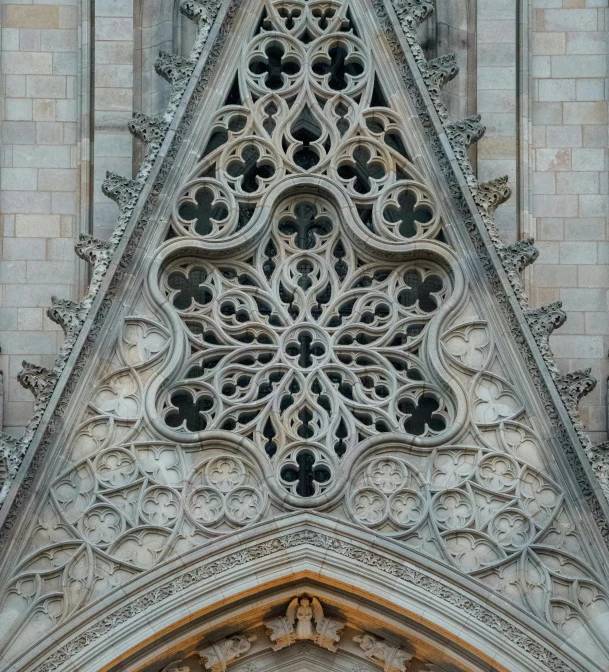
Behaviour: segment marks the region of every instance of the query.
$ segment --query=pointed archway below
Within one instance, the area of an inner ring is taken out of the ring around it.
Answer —
[[[71,621],[14,661],[7,672],[26,669],[35,672],[52,669],[86,672],[159,671],[172,661],[193,655],[205,644],[259,627],[270,617],[281,614],[293,597],[305,593],[317,596],[331,615],[339,618],[351,627],[397,643],[421,661],[454,665],[445,669],[476,672],[486,670],[534,672],[544,669],[560,672],[602,670],[537,622],[532,636],[530,617],[438,563],[394,547],[394,543],[371,536],[365,539],[350,527],[319,515],[290,514],[272,523],[256,526],[239,535],[191,552],[126,585],[108,599],[100,600],[81,612],[78,623]]]

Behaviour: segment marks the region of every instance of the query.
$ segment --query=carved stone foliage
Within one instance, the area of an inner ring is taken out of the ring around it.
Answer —
[[[267,633],[273,643],[273,650],[277,651],[289,646],[298,641],[311,641],[323,648],[336,652],[341,632],[346,625],[342,622],[324,616],[323,608],[316,597],[309,598],[307,595],[293,598],[287,608],[286,615],[266,622]]]

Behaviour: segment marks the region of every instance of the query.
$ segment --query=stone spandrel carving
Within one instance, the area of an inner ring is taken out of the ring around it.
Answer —
[[[293,598],[286,611],[287,615],[264,622],[273,645],[273,650],[277,651],[289,646],[298,641],[311,641],[323,648],[332,651],[337,651],[336,645],[340,640],[340,636],[345,624],[337,620],[324,616],[323,609],[318,599],[314,597],[303,596]]]
[[[199,651],[199,655],[205,668],[214,672],[225,672],[228,664],[235,660],[247,652],[251,648],[252,642],[256,640],[256,635],[236,635],[216,642],[210,646]]]
[[[400,646],[392,645],[370,633],[364,633],[353,638],[359,645],[367,659],[376,664],[382,666],[385,672],[406,672],[413,656]]]

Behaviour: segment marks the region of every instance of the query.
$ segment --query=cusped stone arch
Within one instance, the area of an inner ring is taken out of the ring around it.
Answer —
[[[295,597],[314,597],[323,605],[324,615],[337,623],[335,639],[322,649],[339,649],[335,661],[350,660],[357,663],[362,656],[360,641],[365,633],[402,650],[413,662],[411,669],[450,672],[567,671],[597,669],[594,663],[538,622],[532,634],[531,619],[518,608],[436,562],[395,547],[392,541],[361,534],[348,524],[339,524],[319,514],[297,513],[253,527],[237,536],[210,543],[158,568],[155,572],[123,586],[123,590],[83,610],[77,624],[71,621],[56,631],[53,638],[39,643],[17,659],[7,670],[78,670],[82,672],[117,672],[121,670],[159,672],[180,661],[196,660],[197,653],[226,638],[241,636],[254,643],[228,664],[228,670],[264,669],[254,663],[270,660],[272,646],[282,649],[287,668],[321,652],[300,641],[277,646],[277,638],[269,639],[269,620],[282,618]],[[350,669],[377,670],[383,667],[364,654],[362,662]],[[316,669],[324,669],[323,659],[333,660],[323,653]]]

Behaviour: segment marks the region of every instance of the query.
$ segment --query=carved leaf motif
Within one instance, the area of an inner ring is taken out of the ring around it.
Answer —
[[[133,456],[126,450],[117,448],[105,451],[95,459],[95,468],[98,477],[103,484],[111,488],[123,486],[131,483],[138,477],[138,466]]]
[[[453,489],[455,490],[446,490],[438,494],[434,499],[432,510],[434,518],[440,527],[449,530],[463,528],[469,525],[473,518],[475,509],[472,501],[468,494],[461,490]]]
[[[141,507],[141,514],[143,519],[151,525],[158,526],[170,526],[174,524],[178,518],[181,508],[179,494],[171,489],[166,487],[155,486],[145,491],[142,498]]]
[[[91,466],[87,463],[82,463],[59,479],[55,483],[52,489],[53,496],[58,505],[59,509],[67,520],[72,523],[76,521],[93,500],[95,484],[95,480]]]
[[[376,490],[372,489],[364,489],[354,493],[352,505],[355,517],[361,522],[365,524],[376,524],[381,522],[385,518],[387,509],[387,502],[384,495]]]
[[[507,550],[518,549],[525,547],[532,539],[535,532],[535,529],[532,523],[524,513],[518,509],[511,509],[507,508],[499,512],[493,517],[488,526],[489,534],[499,546]]]
[[[417,524],[424,518],[427,508],[426,502],[418,493],[411,490],[399,490],[390,497],[389,504],[390,514],[395,523],[402,528],[409,528]]]
[[[133,375],[128,370],[111,375],[98,388],[93,398],[92,404],[103,413],[107,413],[116,417],[123,418],[131,418],[136,419],[139,415],[139,387]]]
[[[179,450],[177,446],[166,446],[149,444],[144,446],[140,445],[133,446],[141,470],[160,485],[174,486],[180,484],[182,480],[182,474]]]
[[[105,546],[111,543],[117,539],[124,529],[125,525],[124,519],[118,510],[113,507],[102,505],[97,505],[87,510],[87,511],[79,522],[79,527],[82,534],[85,539],[94,545]]]
[[[556,508],[560,504],[561,496],[557,487],[532,469],[528,467],[522,474],[519,487],[520,491],[520,498],[522,507],[539,527],[545,527],[552,517]]]
[[[512,458],[500,453],[494,453],[484,456],[477,465],[476,473],[476,477],[480,485],[494,492],[507,492],[513,490],[518,483],[519,475],[519,466]]]
[[[159,325],[148,320],[131,318],[125,320],[121,344],[124,353],[125,363],[131,366],[140,366],[155,358],[160,353],[164,350],[168,343],[169,337],[165,329]]]
[[[215,490],[210,488],[200,488],[193,493],[188,504],[188,509],[195,521],[205,524],[212,524],[218,521],[222,517],[223,509],[223,499],[221,494]]]
[[[120,561],[142,569],[149,569],[159,562],[163,555],[168,552],[170,533],[163,528],[136,528],[126,533],[109,549],[109,553]]]
[[[461,484],[474,472],[478,455],[476,450],[451,449],[449,450],[438,450],[431,465],[430,486],[434,489],[452,488]]]

